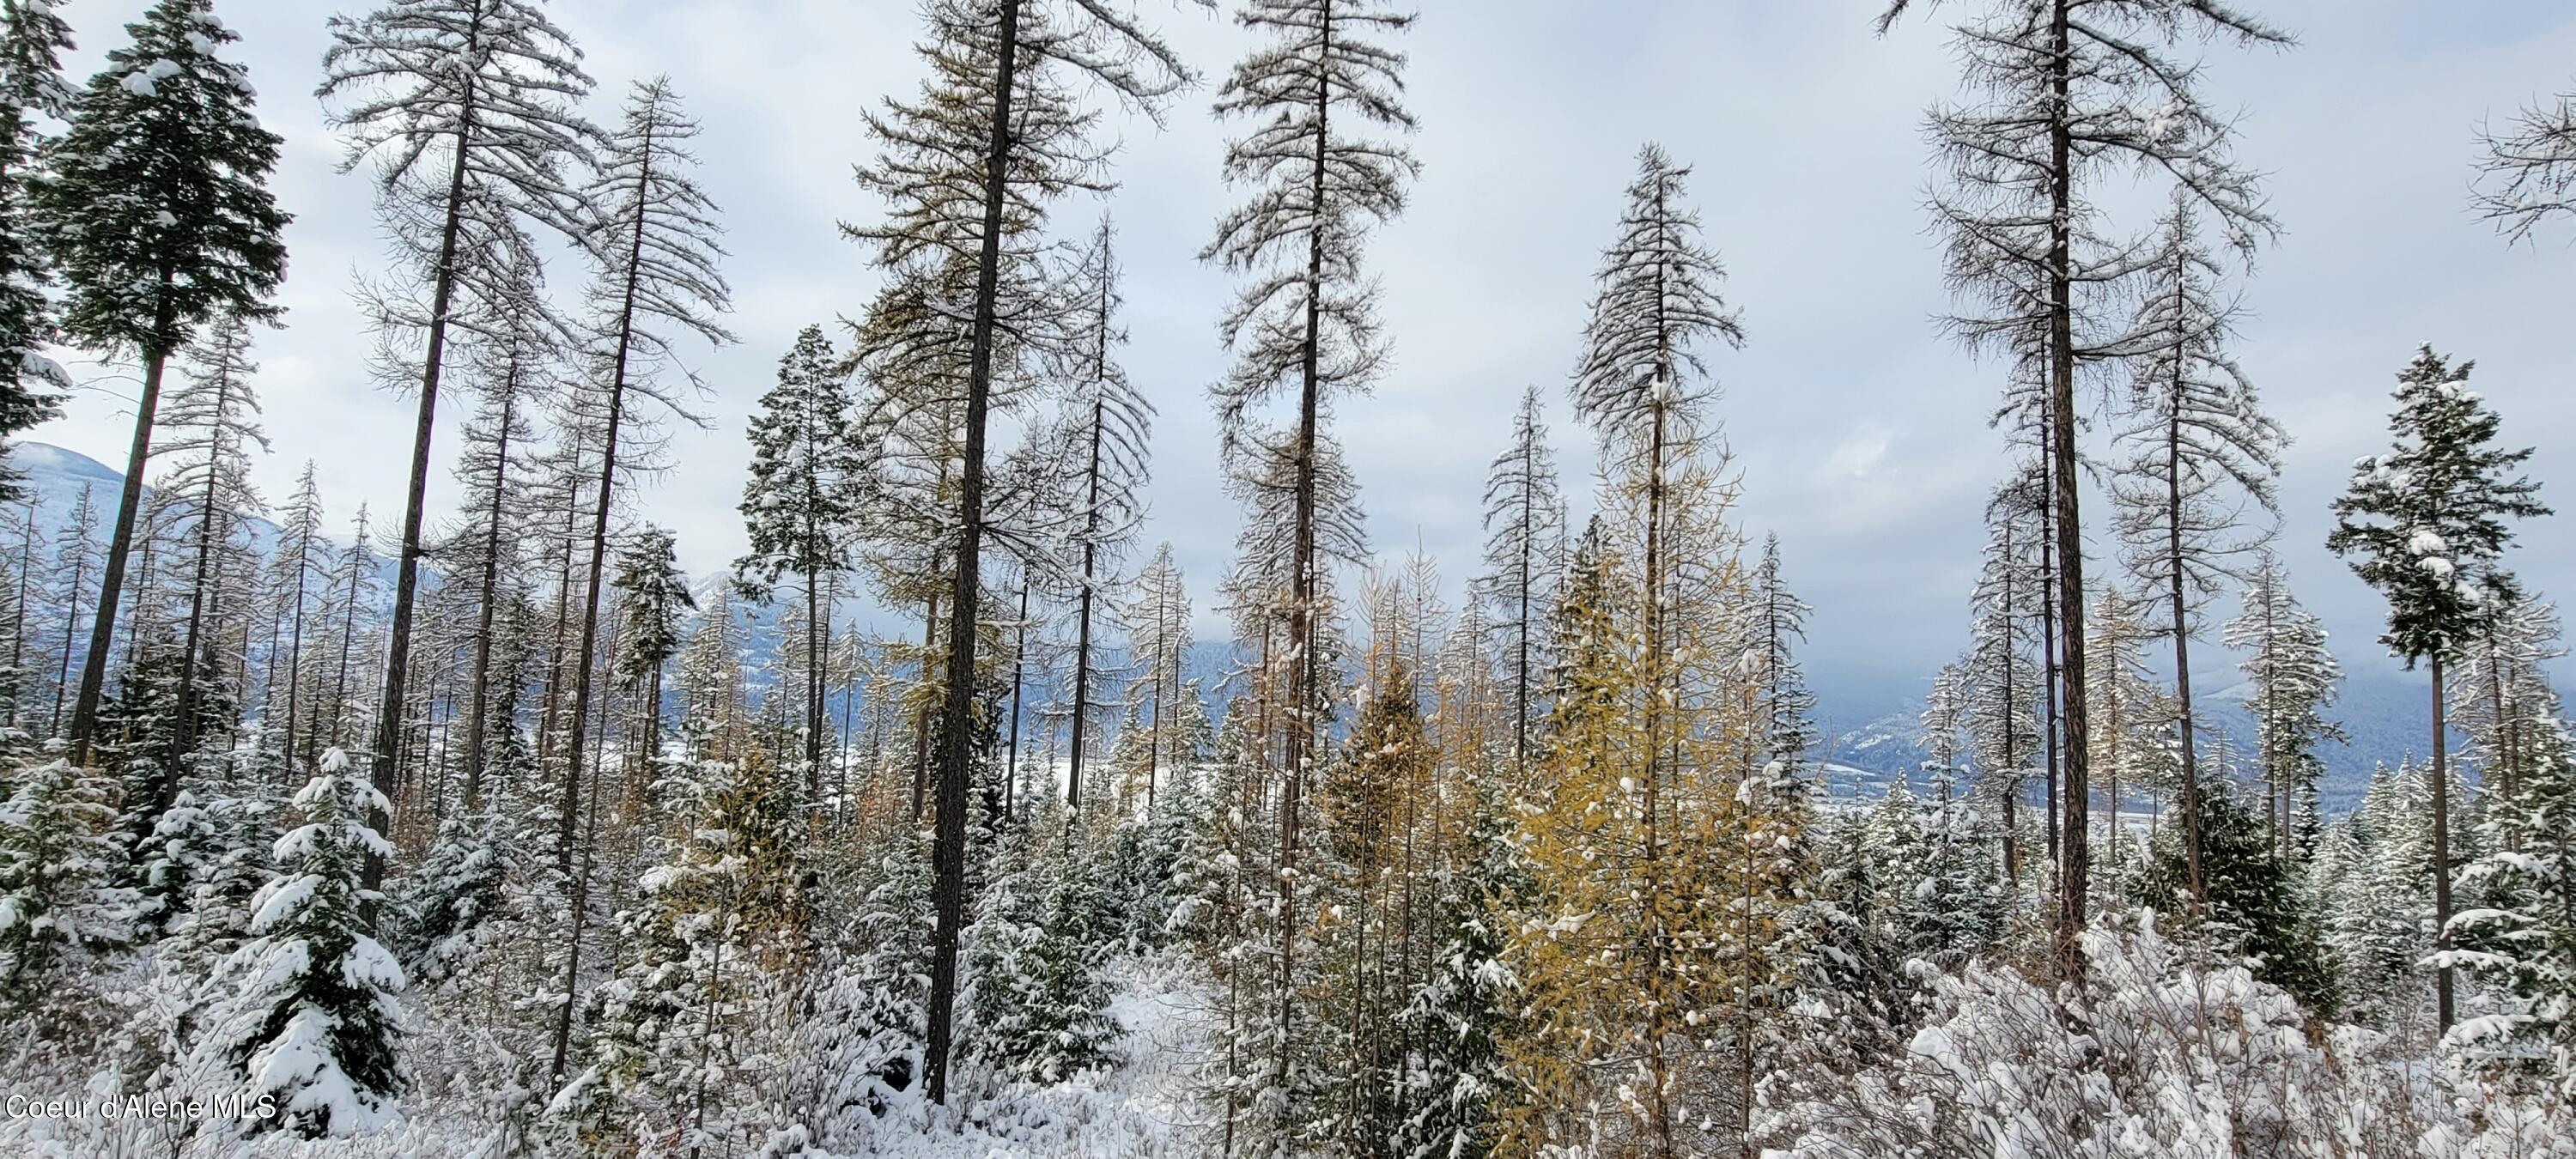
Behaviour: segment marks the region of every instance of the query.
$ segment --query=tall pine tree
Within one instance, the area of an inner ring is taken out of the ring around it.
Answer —
[[[2398,377],[2390,452],[2357,460],[2347,492],[2334,502],[2337,523],[2325,542],[2388,602],[2388,627],[2379,640],[2410,667],[2428,663],[2431,683],[2431,767],[2427,784],[2437,948],[2446,947],[2452,910],[2445,671],[2478,641],[2495,615],[2517,598],[2518,584],[2498,559],[2512,537],[2505,520],[2549,514],[2537,498],[2538,484],[2517,473],[2534,452],[2494,447],[2502,420],[2465,386],[2473,362],[2454,365],[2427,345]],[[2451,966],[2442,958],[2436,981],[2438,1018],[2446,1030],[2455,1019]]]
[[[138,516],[166,362],[212,319],[229,314],[245,322],[274,320],[281,311],[270,299],[285,275],[284,214],[266,186],[283,140],[259,125],[245,68],[217,57],[216,50],[239,39],[213,14],[211,0],[161,0],[127,30],[133,43],[110,52],[106,66],[74,101],[69,129],[44,148],[51,177],[37,187],[43,235],[67,288],[60,325],[66,339],[89,350],[136,355],[145,369],[135,424],[70,733],[76,760],[85,760],[94,730]]]

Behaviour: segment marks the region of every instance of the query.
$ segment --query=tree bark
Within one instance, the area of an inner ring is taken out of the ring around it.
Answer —
[[[1326,193],[1331,87],[1329,74],[1319,73],[1315,96],[1316,124],[1309,195],[1316,222],[1309,227],[1308,263],[1304,275],[1304,329],[1300,367],[1300,387],[1290,585],[1289,711],[1283,714],[1283,771],[1279,860],[1277,1030],[1272,1069],[1273,1083],[1286,1089],[1292,1066],[1296,913],[1295,896],[1304,775],[1314,747],[1314,648],[1316,459],[1320,418],[1320,336],[1324,246],[1320,225]],[[1322,8],[1319,55],[1330,56],[1333,29],[1329,3]]]
[[[1013,660],[1012,706],[1006,770],[1005,813],[1016,818],[1017,765],[1019,754],[1022,719],[1022,703],[1029,602],[1029,587],[1024,569],[1020,585],[1019,618],[1016,627]]]
[[[933,902],[936,913],[926,1047],[925,1089],[932,1103],[945,1103],[952,1042],[958,951],[965,915],[965,817],[971,758],[985,444],[994,347],[1001,235],[1011,139],[1010,126],[1021,0],[1002,0],[993,106],[984,178],[981,246],[968,376],[960,497],[959,542],[951,593],[950,634],[935,817]]]
[[[2436,923],[2435,944],[2436,954],[2446,953],[2451,946],[2448,925],[2452,911],[2452,900],[2448,823],[2448,790],[2443,658],[2438,650],[2431,656],[2432,762],[2430,794],[2431,832],[2430,868],[2433,879]],[[2455,1018],[2453,969],[2446,961],[2436,968],[2437,1017],[2440,1030],[2447,1032]]]
[[[2168,594],[2176,676],[2181,794],[2188,879],[2193,909],[2197,914],[2206,912],[2207,898],[2202,868],[2202,837],[2189,654],[2189,629],[2184,550],[2182,541],[2181,416],[2178,394],[2167,420],[2166,511]]]
[[[1089,440],[1086,479],[1086,520],[1081,556],[1080,586],[1077,595],[1076,672],[1073,684],[1073,712],[1071,720],[1070,772],[1066,798],[1069,814],[1080,817],[1082,776],[1088,710],[1088,682],[1090,675],[1092,610],[1095,597],[1094,576],[1098,514],[1102,405],[1095,399]]]
[[[161,387],[170,351],[166,343],[145,353],[145,372],[125,474],[121,481],[120,502],[93,616],[91,645],[83,663],[80,689],[76,698],[70,740],[75,765],[89,764],[107,662],[114,645],[114,632],[140,505]],[[165,298],[174,276],[166,268],[160,275],[163,302],[156,317],[155,335],[166,335],[175,324]]]
[[[591,533],[582,624],[575,658],[571,743],[568,750],[559,837],[567,856],[571,845],[573,818],[583,773],[587,721],[595,675],[598,623],[624,397],[631,354],[645,232],[645,215],[651,178],[654,142],[649,122],[641,139],[636,184],[637,199],[617,323],[617,340],[612,363],[596,505]]]
[[[197,680],[215,536],[221,428],[230,398],[229,381],[218,384],[215,408],[216,424],[209,442],[208,473],[199,508],[196,547],[188,617],[184,633],[180,681],[177,698],[177,722],[173,735],[173,749],[168,755],[167,766],[175,777],[185,754],[195,749]]]
[[[516,414],[516,389],[505,388],[499,417],[493,467],[488,485],[491,497],[486,509],[482,565],[478,597],[478,628],[475,639],[468,728],[464,807],[469,814],[478,808],[487,755],[488,688],[499,571],[499,553],[503,500],[507,477],[511,428]]]
[[[2067,112],[2071,86],[2070,0],[2051,0],[2051,67],[2049,292],[2050,417],[2058,589],[2065,792],[2056,957],[2062,976],[2080,980],[2084,963],[2078,938],[2086,923],[2089,885],[2089,735],[2086,704],[2082,536],[2075,424],[2073,326],[2071,298],[2072,129]]]

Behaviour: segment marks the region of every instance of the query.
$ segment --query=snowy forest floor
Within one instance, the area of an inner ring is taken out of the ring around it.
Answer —
[[[969,1096],[947,1111],[890,1116],[869,1154],[894,1159],[968,1159],[972,1157],[1179,1156],[1200,1154],[1205,1101],[1195,1098],[1189,1073],[1207,1046],[1200,1018],[1207,1012],[1198,980],[1178,950],[1167,955],[1119,959],[1108,970],[1113,995],[1108,1011],[1122,1032],[1110,1049],[1114,1065],[1055,1085],[996,1089],[987,1076],[969,1076]]]
[[[1049,1086],[1006,1083],[992,1075],[966,1069],[950,1108],[935,1108],[918,1101],[892,1106],[862,1153],[872,1159],[1047,1159],[1100,1156],[1182,1156],[1199,1154],[1204,1103],[1194,1099],[1189,1072],[1206,1048],[1201,1019],[1208,1009],[1183,950],[1141,958],[1121,956],[1105,969],[1113,992],[1108,1012],[1122,1032],[1109,1049],[1113,1065]],[[0,1156],[52,1159],[126,1159],[133,1156],[170,1156],[186,1159],[472,1159],[507,1153],[493,1109],[508,1097],[478,1085],[452,1083],[446,1075],[414,1074],[416,1088],[400,1122],[352,1139],[299,1140],[280,1133],[260,1136],[250,1142],[179,1137],[166,1121],[21,1118],[0,1120]],[[17,1094],[57,1086],[38,1075],[0,1075],[0,1087]],[[438,1035],[439,1028],[421,1026],[415,1008],[414,1035]],[[801,1159],[822,1159],[819,1152],[805,1151]]]

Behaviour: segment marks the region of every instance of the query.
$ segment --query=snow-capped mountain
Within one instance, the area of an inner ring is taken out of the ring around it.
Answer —
[[[2350,736],[2348,742],[2328,742],[2321,751],[2327,771],[2319,790],[2322,807],[2331,815],[2357,806],[2375,767],[2423,755],[2428,748],[2426,688],[2420,684],[2380,677],[2348,677],[2341,687],[2338,703],[2326,713]],[[1838,792],[1874,795],[1895,776],[1908,776],[1917,789],[1924,786],[1920,770],[1926,755],[1918,739],[1920,704],[1898,704],[1860,725],[1831,736],[1821,756],[1848,773],[1828,778]],[[2236,682],[2201,695],[2196,706],[2205,726],[2224,734],[2232,767],[2251,749],[2256,728],[2245,703],[2251,686]]]

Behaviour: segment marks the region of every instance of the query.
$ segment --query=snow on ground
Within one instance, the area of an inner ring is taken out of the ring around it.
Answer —
[[[1204,996],[1179,957],[1122,959],[1109,967],[1113,994],[1109,1012],[1125,1033],[1112,1050],[1115,1066],[1054,1086],[999,1090],[971,1086],[956,1110],[933,1117],[908,1134],[878,1136],[868,1154],[893,1159],[1046,1159],[1101,1156],[1187,1156],[1203,1154],[1203,1112],[1193,1094],[1191,1071],[1203,1057]]]
[[[1191,1071],[1204,1056],[1205,995],[1178,953],[1140,960],[1122,958],[1108,967],[1113,994],[1110,1012],[1124,1033],[1111,1050],[1116,1065],[1053,1087],[1005,1087],[970,1069],[959,1075],[954,1106],[933,1113],[890,1116],[860,1154],[887,1159],[1085,1159],[1102,1156],[1177,1157],[1205,1154],[1203,1113],[1193,1094]],[[175,1155],[187,1159],[484,1159],[494,1152],[491,1091],[416,1090],[398,1104],[402,1119],[354,1138],[310,1141],[275,1133],[236,1143],[201,1135],[181,1142],[174,1122],[90,1117],[68,1120],[27,1117],[0,1120],[0,1156],[118,1159],[139,1155]],[[33,1073],[3,1048],[23,1045],[0,1040],[0,1087],[9,1093],[46,1089],[77,1098],[90,1093],[77,1081]]]

